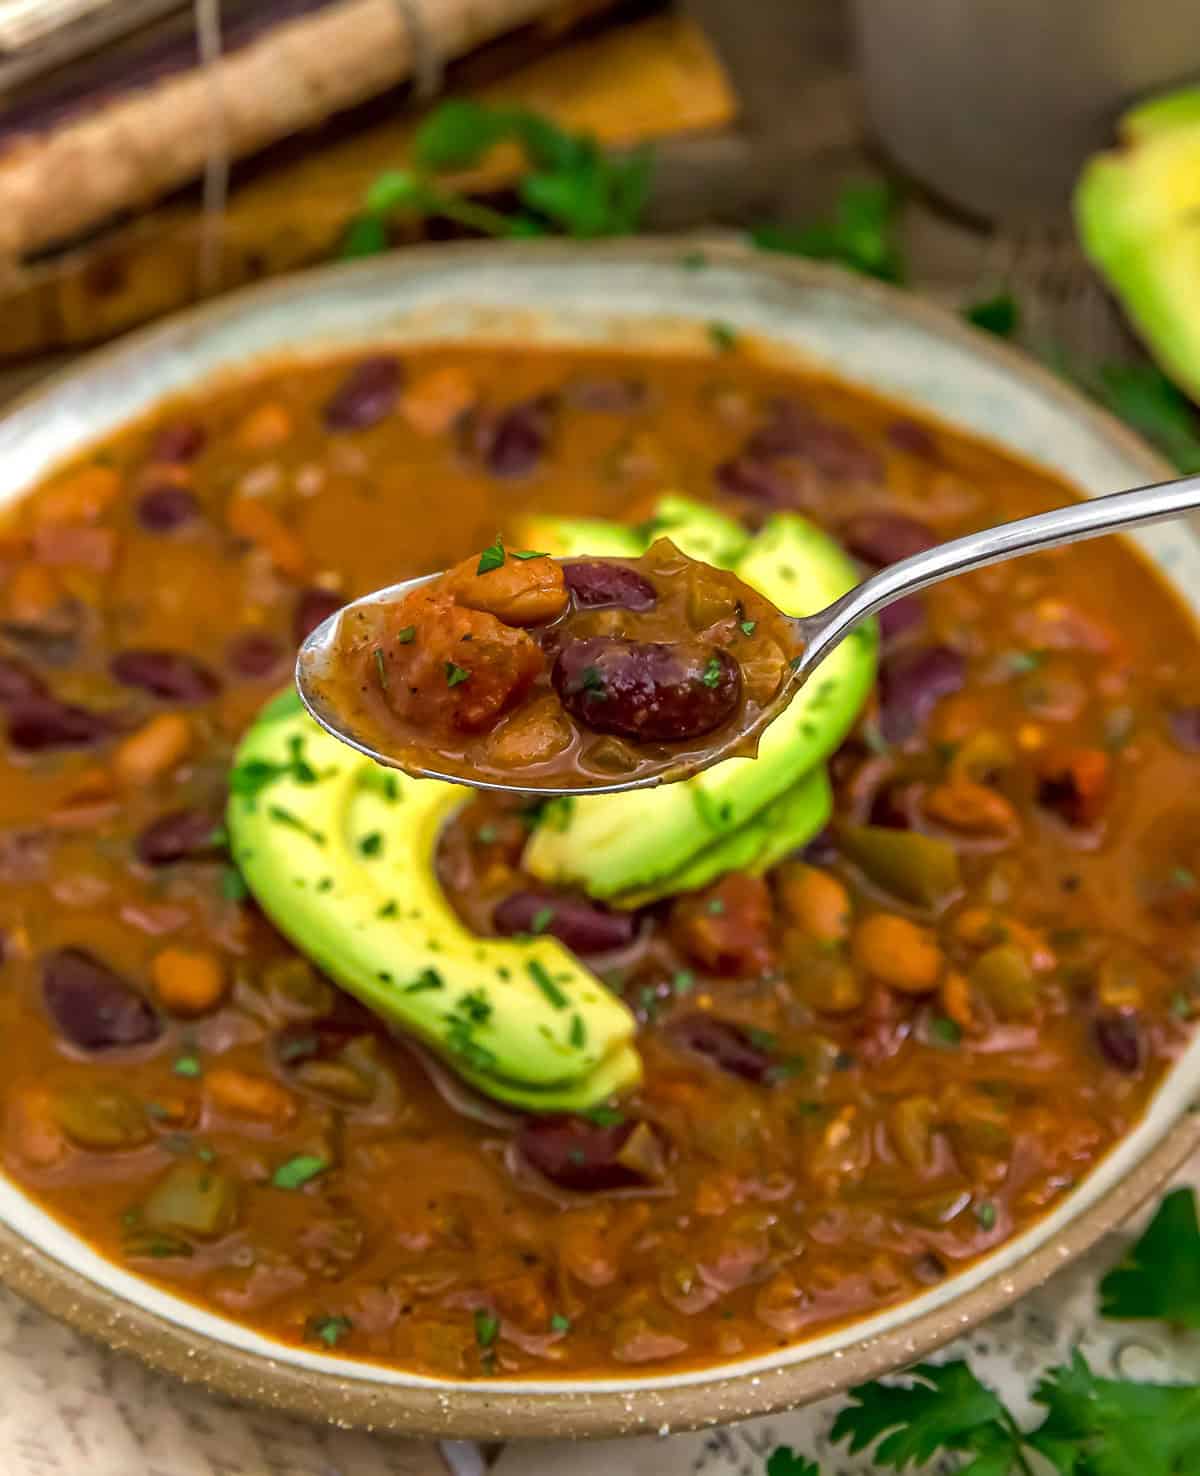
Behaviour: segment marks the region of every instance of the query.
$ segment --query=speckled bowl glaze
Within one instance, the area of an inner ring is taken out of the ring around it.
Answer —
[[[407,251],[366,263],[318,271],[237,295],[128,339],[28,396],[0,422],[0,499],[13,499],[65,456],[169,395],[275,355],[302,356],[372,344],[479,338],[516,343],[604,344],[670,352],[706,343],[706,325],[717,319],[752,340],[756,354],[827,370],[989,438],[1058,472],[1092,496],[1167,477],[1171,471],[1132,434],[1024,357],[912,297],[810,264],[714,246],[702,260],[670,243],[631,243],[587,249],[551,244],[484,245]],[[154,1287],[98,1255],[8,1182],[0,1179],[0,1277],[49,1311],[156,1366],[238,1398],[338,1423],[432,1435],[488,1438],[606,1435],[723,1423],[809,1401],[907,1364],[1029,1290],[1127,1216],[1200,1142],[1200,1120],[1189,1111],[1200,1082],[1200,1039],[1171,1071],[1142,1122],[1049,1216],[963,1272],[912,1301],[776,1354],[689,1373],[620,1379],[443,1382],[275,1342]],[[1200,542],[1177,523],[1143,531],[1136,541],[1200,614]]]

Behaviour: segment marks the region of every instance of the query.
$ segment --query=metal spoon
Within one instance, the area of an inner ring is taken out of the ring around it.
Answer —
[[[557,795],[618,793],[657,785],[708,767],[730,756],[780,714],[816,667],[860,622],[900,599],[953,576],[1008,559],[1145,524],[1172,519],[1200,507],[1200,476],[1194,476],[1087,500],[962,536],[884,568],[814,615],[789,618],[797,646],[791,676],[755,724],[678,774],[666,773],[572,788],[530,787],[425,770],[420,775],[480,789],[550,797]],[[394,760],[370,746],[346,727],[344,718],[328,706],[319,678],[335,652],[339,622],[346,614],[365,604],[399,601],[411,590],[441,576],[432,573],[371,593],[328,618],[307,637],[298,652],[296,684],[308,713],[331,735],[383,765],[394,765]]]

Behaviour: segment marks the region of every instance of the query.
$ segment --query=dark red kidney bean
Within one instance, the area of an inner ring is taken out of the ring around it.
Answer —
[[[915,519],[900,514],[866,513],[849,520],[841,530],[841,541],[852,554],[864,562],[878,566],[890,565],[935,546],[937,539],[929,527]]]
[[[85,950],[69,947],[51,954],[43,961],[42,982],[44,1004],[61,1036],[83,1050],[101,1050],[141,1044],[156,1040],[162,1032],[162,1023],[151,1005],[117,973]]]
[[[1189,753],[1200,752],[1200,706],[1175,709],[1167,714],[1168,725],[1175,744],[1184,751]]]
[[[557,1115],[525,1119],[516,1132],[517,1149],[526,1162],[551,1182],[562,1188],[580,1192],[594,1192],[632,1186],[644,1182],[640,1176],[620,1162],[617,1156],[637,1125],[632,1119],[604,1126],[576,1116]]]
[[[638,612],[652,609],[658,600],[653,584],[636,570],[616,563],[601,561],[578,561],[562,565],[565,583],[579,606],[590,608],[616,606]]]
[[[165,485],[151,488],[139,498],[136,508],[136,515],[141,525],[149,531],[157,533],[171,532],[197,520],[200,515],[200,504],[194,493],[184,487]]]
[[[932,433],[918,422],[907,420],[899,420],[888,426],[885,432],[887,439],[896,449],[930,460],[937,460],[938,448],[936,440]]]
[[[237,675],[249,679],[260,679],[270,676],[277,671],[285,655],[283,644],[272,636],[257,632],[248,632],[232,640],[227,649],[227,660],[230,667]]]
[[[506,479],[524,476],[533,472],[543,458],[553,433],[557,409],[557,398],[544,393],[527,401],[517,403],[500,412],[485,412],[473,418],[472,436],[477,450],[487,469],[495,476]]]
[[[822,866],[827,866],[836,860],[840,854],[835,831],[831,827],[827,826],[801,849],[799,854],[802,859],[810,864]]]
[[[955,649],[941,644],[902,649],[884,659],[880,671],[880,729],[889,742],[901,742],[920,729],[940,699],[962,689],[966,674],[964,657]]]
[[[112,719],[103,714],[44,695],[10,704],[7,728],[8,741],[13,748],[28,753],[89,747],[100,743],[113,736],[116,729]]]
[[[195,421],[179,420],[164,425],[155,434],[152,440],[149,454],[152,461],[171,463],[184,463],[192,461],[200,454],[207,442],[207,432],[203,425]]]
[[[924,602],[921,596],[915,594],[902,597],[880,611],[878,616],[881,638],[885,642],[890,642],[919,627],[924,623],[926,614]]]
[[[554,936],[573,952],[582,956],[607,952],[627,946],[636,937],[637,925],[634,914],[610,912],[585,899],[530,891],[517,891],[500,900],[493,911],[493,924],[498,934],[509,936],[536,931]]]
[[[377,355],[360,360],[346,375],[325,406],[323,416],[325,424],[329,429],[339,431],[367,429],[379,423],[389,416],[395,408],[403,381],[402,365],[399,359],[390,355]]]
[[[345,600],[339,595],[327,590],[314,587],[300,592],[293,615],[293,637],[296,644],[301,644],[308,635],[343,606]]]
[[[39,676],[19,662],[0,656],[0,706],[7,707],[12,704],[45,697],[49,694],[46,685]]]
[[[787,466],[774,464],[769,460],[741,454],[716,466],[714,477],[718,489],[728,495],[742,498],[774,508],[798,507],[802,501],[800,485],[793,470]]]
[[[639,409],[646,401],[646,386],[643,381],[628,377],[592,378],[575,380],[566,388],[566,394],[571,403],[584,410],[614,413],[627,413]]]
[[[191,656],[179,651],[150,649],[134,649],[119,653],[110,663],[110,671],[114,679],[123,685],[144,690],[159,698],[186,703],[198,703],[208,701],[218,693],[221,684],[216,676]]]
[[[877,827],[906,830],[915,828],[919,797],[919,786],[897,782],[882,783],[875,792],[867,808],[866,823]]]
[[[665,1033],[680,1048],[703,1057],[723,1071],[757,1084],[767,1083],[771,1078],[773,1063],[769,1054],[753,1043],[743,1028],[733,1023],[705,1014],[693,1014],[672,1022]]]
[[[199,809],[183,809],[161,816],[142,831],[135,845],[137,857],[148,866],[160,866],[186,859],[194,859],[216,855],[220,849],[217,838],[221,821],[212,813]]]
[[[806,461],[826,478],[837,481],[880,482],[884,475],[883,461],[876,451],[865,442],[859,434],[848,427],[826,419],[793,402],[776,400],[765,423],[746,442],[744,450],[749,456],[771,458],[792,457]]]
[[[1126,1074],[1135,1074],[1142,1064],[1143,1046],[1141,1032],[1136,1018],[1128,1014],[1106,1013],[1096,1017],[1093,1026],[1095,1040],[1102,1056],[1116,1069]]]
[[[552,682],[565,708],[574,718],[595,731],[645,741],[673,741],[697,737],[718,728],[736,710],[742,687],[740,667],[729,653],[717,647],[700,644],[638,642],[618,637],[594,637],[565,644],[552,669]]]

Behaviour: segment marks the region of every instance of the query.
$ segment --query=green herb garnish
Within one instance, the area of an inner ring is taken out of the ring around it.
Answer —
[[[319,1341],[331,1348],[337,1345],[341,1338],[353,1328],[352,1320],[342,1315],[325,1315],[312,1318],[306,1325],[306,1336]]]
[[[723,668],[719,658],[714,656],[709,659],[702,675],[701,680],[706,687],[715,688],[720,682]]]
[[[378,831],[373,831],[362,837],[358,843],[359,853],[365,857],[376,857],[382,852],[384,840],[383,834]]]
[[[469,670],[461,667],[448,660],[444,665],[446,680],[448,687],[452,688],[467,681],[471,674]]]
[[[503,566],[505,562],[505,553],[501,537],[499,534],[494,543],[486,548],[481,554],[476,571],[477,575],[485,574]]]
[[[753,242],[761,249],[834,262],[864,274],[893,282],[901,282],[906,272],[896,230],[900,194],[888,183],[854,182],[842,189],[831,217],[802,226],[764,225],[750,231]]]
[[[496,1342],[500,1328],[499,1319],[491,1312],[479,1307],[475,1312],[474,1317],[475,1338],[480,1349],[488,1349]]]
[[[740,630],[747,636],[752,636],[756,629],[757,621],[748,619],[740,622]]]
[[[997,1212],[994,1204],[989,1201],[979,1201],[974,1208],[975,1218],[983,1230],[990,1231],[994,1228],[997,1221]]]
[[[568,1036],[569,1043],[573,1048],[582,1049],[587,1043],[587,1032],[586,1025],[582,1016],[577,1013],[573,1015]]]
[[[974,303],[965,308],[963,315],[969,323],[998,337],[1011,338],[1018,332],[1020,325],[1020,308],[1014,297],[1008,293],[1000,293]]]
[[[962,1033],[960,1027],[949,1017],[939,1016],[933,1018],[929,1024],[928,1031],[931,1041],[940,1046],[947,1047],[957,1046],[960,1042]]]
[[[728,324],[720,321],[712,321],[707,326],[707,330],[710,341],[717,351],[723,353],[729,352],[736,348],[738,341],[738,335],[735,329]]]
[[[550,1327],[552,1331],[565,1334],[570,1331],[572,1325],[570,1319],[562,1314],[553,1314],[550,1320]]]
[[[532,959],[527,962],[527,971],[537,987],[550,1004],[557,1010],[567,1008],[569,998],[552,978],[539,960]]]
[[[395,639],[398,644],[407,644],[411,643],[415,640],[416,630],[415,625],[409,625],[398,630],[395,634]]]
[[[249,895],[249,889],[240,871],[234,865],[229,865],[222,868],[219,879],[219,891],[223,899],[233,902],[240,902],[246,900]]]
[[[271,1183],[274,1187],[285,1190],[297,1190],[326,1171],[330,1165],[326,1159],[312,1154],[297,1154],[278,1166],[272,1174]]]
[[[436,969],[428,966],[418,974],[415,979],[403,988],[404,994],[411,994],[443,989],[444,981]]]
[[[547,552],[532,550],[522,550],[518,551],[511,551],[511,557],[518,560],[525,561],[549,556]]]
[[[530,931],[534,934],[543,934],[554,920],[555,910],[552,906],[543,906],[534,913],[530,921]]]
[[[175,1075],[187,1078],[199,1078],[202,1074],[202,1066],[199,1058],[194,1052],[186,1052],[176,1057],[172,1065],[172,1070]]]

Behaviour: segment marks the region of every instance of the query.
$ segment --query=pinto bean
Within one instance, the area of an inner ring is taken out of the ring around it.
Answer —
[[[705,1014],[697,1013],[672,1022],[667,1028],[666,1035],[682,1049],[705,1058],[722,1071],[757,1084],[770,1082],[773,1062],[768,1052],[754,1044],[745,1030],[737,1024]]]
[[[552,672],[552,682],[568,713],[595,731],[646,741],[677,741],[700,736],[720,726],[734,712],[741,694],[741,672],[734,658],[721,648],[697,643],[638,642],[618,637],[595,637],[569,642],[559,653]]]
[[[576,1116],[558,1115],[526,1119],[518,1130],[516,1140],[518,1152],[534,1169],[559,1187],[579,1192],[594,1192],[630,1186],[644,1182],[643,1177],[620,1160],[619,1155],[637,1126],[632,1119],[609,1125],[601,1125]]]
[[[610,912],[585,899],[530,891],[517,891],[502,899],[493,911],[493,925],[502,936],[511,936],[522,933],[541,932],[555,937],[574,953],[585,956],[623,948],[633,941],[637,930],[636,917],[631,913]]]
[[[881,730],[889,742],[900,742],[920,730],[940,699],[961,689],[966,679],[965,660],[960,652],[949,646],[935,645],[901,650],[885,658],[880,670]]]
[[[164,533],[172,532],[197,520],[201,513],[201,506],[195,494],[186,488],[173,485],[154,486],[142,495],[136,506],[137,517],[142,527],[151,532]]]
[[[143,1044],[157,1039],[163,1027],[151,1005],[121,976],[86,950],[66,947],[47,956],[42,967],[43,1001],[60,1034],[82,1050],[100,1050]]]
[[[578,607],[591,608],[614,606],[637,612],[646,611],[654,607],[658,598],[653,584],[636,570],[614,562],[580,560],[562,565],[563,577]]]
[[[399,359],[391,355],[377,355],[363,359],[351,368],[325,406],[323,414],[326,426],[333,431],[363,430],[378,424],[392,413],[396,405],[403,382],[402,366]]]
[[[180,651],[153,649],[131,649],[120,653],[111,660],[110,669],[113,678],[123,685],[143,690],[159,698],[180,703],[203,703],[214,697],[221,688],[218,678],[194,658]]]

